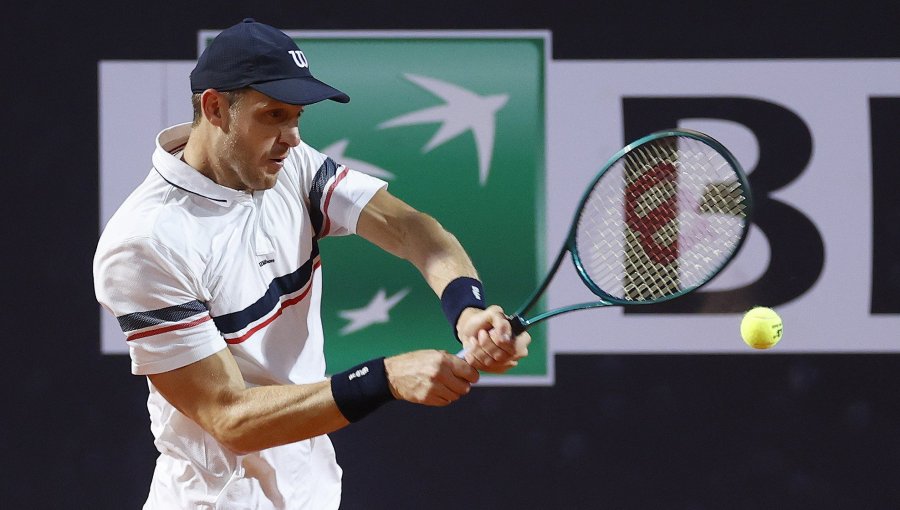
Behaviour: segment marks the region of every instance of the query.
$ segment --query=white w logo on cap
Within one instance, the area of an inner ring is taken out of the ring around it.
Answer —
[[[301,68],[308,68],[308,62],[305,56],[301,50],[289,50],[288,53],[291,54],[296,65]]]

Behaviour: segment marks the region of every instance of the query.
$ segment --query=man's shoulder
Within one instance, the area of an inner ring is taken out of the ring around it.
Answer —
[[[151,232],[155,226],[158,214],[165,199],[166,188],[162,184],[158,175],[152,169],[148,176],[123,202],[109,220],[103,230],[101,238],[121,238],[145,236]]]
[[[152,245],[179,253],[190,243],[196,243],[202,235],[203,228],[196,219],[204,216],[192,210],[189,199],[185,199],[177,189],[167,183],[152,169],[147,179],[132,192],[110,219],[103,230],[98,245],[98,253],[107,250],[115,250],[130,244]]]

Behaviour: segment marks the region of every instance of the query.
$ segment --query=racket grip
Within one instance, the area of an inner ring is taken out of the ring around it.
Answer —
[[[510,323],[512,331],[513,336],[517,336],[522,333],[527,329],[528,325],[522,317],[518,315],[507,315],[506,318]]]

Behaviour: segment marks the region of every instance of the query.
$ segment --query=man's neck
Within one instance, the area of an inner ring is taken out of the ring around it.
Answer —
[[[192,127],[190,134],[182,155],[182,160],[190,166],[214,182],[222,184],[216,175],[213,161],[209,154],[210,138],[203,128],[199,127]]]

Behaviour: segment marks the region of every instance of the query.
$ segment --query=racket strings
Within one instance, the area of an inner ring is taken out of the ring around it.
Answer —
[[[629,301],[657,300],[688,291],[704,283],[726,263],[740,242],[747,218],[746,193],[733,168],[723,156],[702,141],[687,137],[665,137],[633,148],[606,170],[590,191],[580,214],[575,233],[575,248],[582,272],[601,291],[618,299]]]

